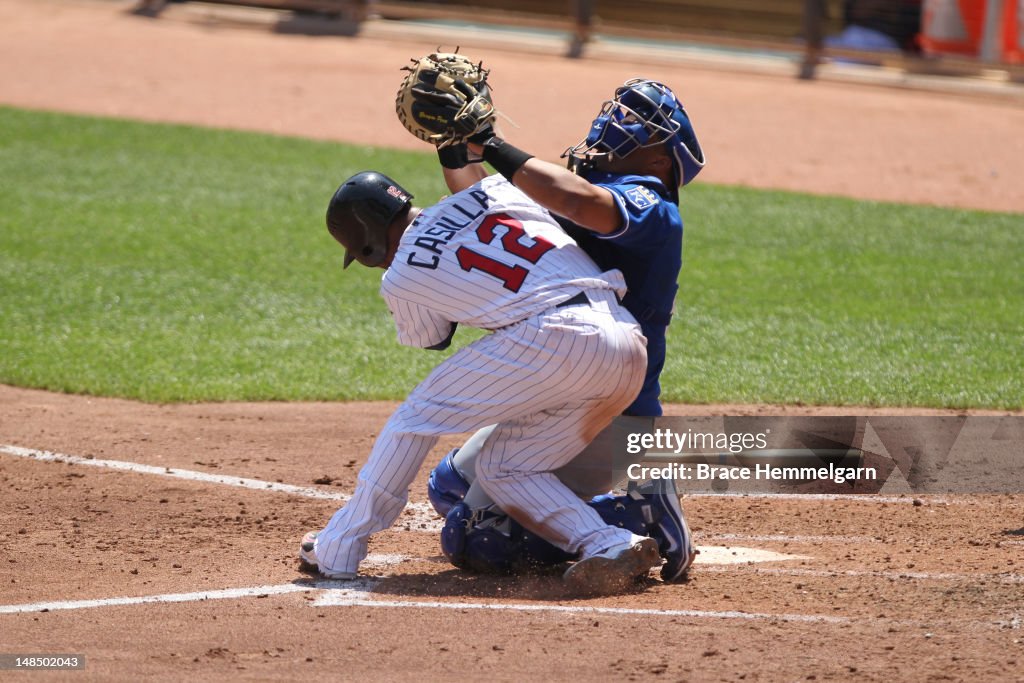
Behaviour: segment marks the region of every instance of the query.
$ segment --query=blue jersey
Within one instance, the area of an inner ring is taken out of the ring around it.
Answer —
[[[660,401],[660,374],[664,366],[666,351],[666,333],[672,314],[682,260],[683,224],[673,194],[655,176],[617,175],[592,171],[585,178],[590,182],[611,191],[622,213],[622,228],[615,233],[604,235],[563,223],[567,231],[603,270],[616,268],[623,272],[628,289],[623,304],[639,322],[647,339],[648,367],[642,391],[623,414],[642,416],[660,416],[662,412]]]

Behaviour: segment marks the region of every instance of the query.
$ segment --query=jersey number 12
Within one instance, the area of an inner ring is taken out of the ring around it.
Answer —
[[[480,241],[489,245],[495,240],[495,227],[501,225],[506,229],[499,241],[505,251],[535,265],[543,255],[556,246],[541,236],[531,238],[527,236],[521,222],[504,213],[487,215],[475,232]],[[460,267],[465,271],[477,269],[501,281],[505,288],[513,292],[518,292],[530,270],[520,265],[511,266],[463,246],[455,250]],[[523,239],[532,240],[532,244],[524,244]]]

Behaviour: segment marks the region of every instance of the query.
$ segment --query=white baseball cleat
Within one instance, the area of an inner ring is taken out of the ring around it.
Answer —
[[[563,576],[563,580],[568,587],[575,592],[583,594],[609,594],[623,591],[629,588],[636,579],[647,574],[650,569],[661,564],[658,543],[654,539],[636,536],[630,543],[614,547],[606,551],[579,561],[572,565]]]
[[[325,578],[339,580],[352,580],[358,578],[357,572],[338,571],[334,572],[321,570],[318,565],[318,561],[315,554],[315,542],[318,535],[317,531],[310,531],[305,534],[300,544],[299,556],[301,569],[312,571],[316,571]]]

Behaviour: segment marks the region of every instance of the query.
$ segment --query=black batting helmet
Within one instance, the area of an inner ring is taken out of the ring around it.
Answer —
[[[352,261],[358,261],[366,267],[377,267],[383,263],[388,251],[387,230],[390,224],[401,211],[408,207],[413,196],[392,179],[380,173],[369,171],[356,174],[342,183],[333,195],[328,208],[326,219],[329,232],[345,249],[344,268],[348,267]]]

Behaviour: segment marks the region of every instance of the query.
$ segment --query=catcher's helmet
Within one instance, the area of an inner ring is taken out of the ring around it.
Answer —
[[[668,87],[656,81],[643,79],[631,79],[615,91],[614,99],[605,102],[599,114],[592,123],[590,131],[585,139],[564,153],[578,163],[590,155],[609,154],[623,158],[637,149],[662,144],[672,153],[674,177],[680,187],[689,183],[705,165],[704,156],[688,116],[683,106]]]
[[[331,199],[326,216],[327,227],[331,235],[345,247],[344,268],[348,267],[352,261],[358,261],[366,267],[377,267],[383,263],[388,251],[387,236],[388,226],[402,210],[408,207],[413,196],[392,179],[380,173],[369,171],[356,174],[342,183]]]

